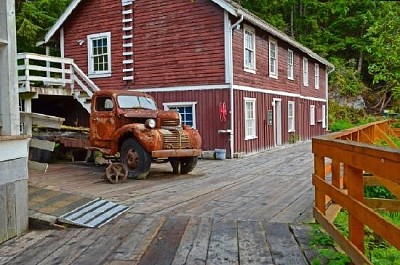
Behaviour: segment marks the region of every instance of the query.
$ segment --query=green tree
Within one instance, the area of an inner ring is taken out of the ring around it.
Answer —
[[[372,80],[372,92],[376,95],[375,100],[377,109],[381,112],[385,108],[392,102],[398,102],[400,98],[400,5],[397,3],[388,3],[379,10],[379,15],[372,26],[369,28],[365,37],[368,41],[367,42],[366,49],[369,63],[368,70]]]
[[[30,52],[37,51],[36,44],[38,41],[42,39],[47,31],[57,20],[70,2],[70,0],[36,0],[30,1],[24,0],[16,1],[16,11],[17,11],[16,17],[18,53],[27,51]]]

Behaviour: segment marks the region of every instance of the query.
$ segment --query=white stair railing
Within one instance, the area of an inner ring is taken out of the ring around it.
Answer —
[[[56,57],[45,55],[29,53],[21,53],[17,55],[18,67],[19,93],[30,92],[39,92],[46,95],[46,91],[57,89],[57,93],[52,92],[48,94],[73,95],[76,100],[80,102],[85,109],[90,113],[90,100],[94,92],[100,90],[92,80],[74,63],[73,59]],[[76,83],[78,87],[74,87]]]

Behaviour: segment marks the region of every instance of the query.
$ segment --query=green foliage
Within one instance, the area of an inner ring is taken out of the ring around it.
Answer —
[[[366,247],[366,254],[369,258],[373,264],[395,264],[400,265],[400,252],[396,247],[391,246],[380,237],[371,230],[367,228],[366,231],[366,239],[365,243]],[[348,229],[348,215],[347,211],[343,210],[337,215],[334,223],[339,230],[347,239],[349,234]],[[380,212],[380,215],[387,220],[399,226],[400,226],[400,213]]]
[[[375,198],[390,199],[394,199],[395,197],[386,187],[382,186],[366,186],[364,189],[364,193],[365,197],[370,198]]]
[[[16,16],[17,36],[17,40],[18,52],[34,52],[38,50],[36,47],[36,43],[41,40],[50,28],[57,20],[68,5],[71,0],[35,0],[31,1],[22,1],[19,5]]]
[[[330,78],[330,86],[331,92],[338,93],[342,96],[353,98],[365,92],[367,88],[364,84],[361,78],[361,74],[357,71],[356,67],[356,63],[355,59],[350,59],[352,60],[346,61],[341,58],[334,58],[330,61],[335,65],[335,70]]]
[[[400,15],[399,17],[400,7],[398,3],[388,3],[380,9],[379,17],[378,15],[373,24],[368,30],[365,36],[368,40],[368,44],[366,48],[368,55],[372,60],[368,67],[369,72],[373,77],[372,82],[382,86],[391,91],[394,97],[397,98],[400,96]]]
[[[339,120],[335,122],[330,126],[330,130],[333,132],[335,132],[351,128],[355,126],[356,125],[352,124],[349,120]]]
[[[326,264],[331,265],[342,265],[351,264],[351,259],[346,255],[333,249],[322,249],[318,251],[319,255],[323,257],[327,262],[321,263],[319,259],[317,258],[312,261],[312,265]]]
[[[370,123],[382,119],[382,118],[377,116],[367,115],[363,110],[357,109],[350,107],[341,105],[331,100],[329,103],[329,111],[328,115],[329,121],[330,126],[329,127],[330,131],[334,132],[343,130],[351,128],[357,126]]]
[[[311,239],[310,246],[318,250],[318,256],[312,260],[312,265],[325,264],[339,265],[342,264],[350,264],[351,261],[348,256],[342,253],[337,251],[334,247],[335,247],[335,243],[333,239],[329,235],[322,231],[318,225],[314,225],[312,231],[312,235]]]
[[[394,128],[400,128],[400,121],[395,121],[397,122],[391,123],[391,127]]]
[[[289,143],[292,144],[298,142],[300,140],[300,136],[297,134],[293,132],[292,132],[290,133],[289,134]]]

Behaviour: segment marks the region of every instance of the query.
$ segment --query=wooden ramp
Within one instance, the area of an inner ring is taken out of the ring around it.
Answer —
[[[29,186],[29,222],[31,227],[40,227],[49,228],[60,225],[74,225],[84,227],[97,228],[107,223],[121,214],[128,210],[128,207],[123,205],[118,204],[99,198],[92,198],[76,194],[73,194],[50,189],[38,188],[34,186]]]
[[[310,226],[306,225],[290,225],[282,223],[271,223],[260,221],[221,220],[206,218],[192,217],[127,214],[117,220],[99,229],[76,229],[33,231],[20,238],[9,241],[0,247],[0,264],[139,264],[143,265],[170,264],[180,265],[189,264],[310,264],[316,252],[308,246]]]

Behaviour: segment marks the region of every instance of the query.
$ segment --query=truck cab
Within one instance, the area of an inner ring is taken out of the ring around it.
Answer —
[[[180,114],[173,110],[168,111],[158,110],[154,99],[149,95],[140,92],[116,90],[102,90],[94,93],[91,102],[90,127],[90,144],[93,149],[97,149],[106,155],[119,157],[121,163],[128,167],[128,178],[143,179],[148,175],[152,160],[171,162],[174,173],[186,174],[192,171],[196,166],[198,157],[201,153],[201,137],[197,130],[189,126],[181,124]]]

